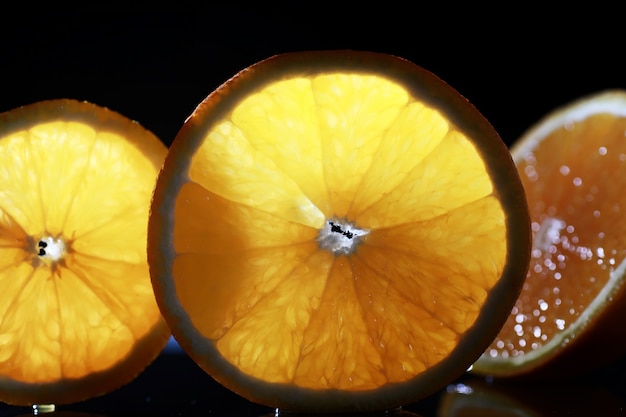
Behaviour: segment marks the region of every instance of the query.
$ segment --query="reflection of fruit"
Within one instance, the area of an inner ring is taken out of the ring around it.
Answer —
[[[530,247],[530,230],[523,190],[507,148],[484,118],[459,94],[430,73],[402,59],[380,54],[336,51],[287,54],[264,61],[238,74],[199,105],[176,136],[157,182],[149,226],[149,261],[157,300],[180,345],[204,369],[225,386],[255,402],[292,411],[333,411],[391,409],[429,395],[463,373],[495,336],[516,297],[526,271]]]
[[[437,412],[437,417],[539,417],[543,415],[518,399],[498,390],[498,386],[494,387],[481,381],[472,381],[468,383],[461,382],[448,386],[446,390],[442,395]],[[550,409],[549,412],[555,411]]]
[[[354,417],[356,413],[307,413],[309,412],[301,413],[296,413],[277,411],[262,417]],[[421,417],[421,415],[400,409],[399,410],[371,412],[363,412],[356,414],[360,417]]]
[[[169,331],[158,310],[151,287],[146,257],[146,231],[152,188],[167,149],[152,133],[115,112],[88,103],[69,100],[51,100],[18,108],[0,115],[0,289],[0,401],[21,405],[74,402],[110,391],[130,381],[157,355],[167,342]]]
[[[49,413],[50,416],[59,417],[108,417],[103,414],[98,414],[76,411],[61,411],[57,410]],[[14,417],[33,417],[33,415],[45,415],[43,411],[34,412],[26,413],[18,415]]]
[[[556,384],[545,381],[531,384],[527,383],[490,383],[477,378],[465,377],[456,384],[452,384],[442,393],[437,413],[437,417],[515,417],[564,416],[572,417],[605,416],[622,416],[624,405],[617,395],[613,393],[605,387],[594,383],[573,382]]]
[[[626,92],[607,92],[583,99],[555,111],[536,124],[513,146],[512,152],[526,191],[531,214],[533,237],[532,257],[527,279],[521,294],[501,332],[474,367],[476,373],[498,376],[564,376],[585,371],[614,359],[626,351],[626,330],[620,321],[626,314],[626,295],[624,283],[626,223],[623,216],[626,202]]]

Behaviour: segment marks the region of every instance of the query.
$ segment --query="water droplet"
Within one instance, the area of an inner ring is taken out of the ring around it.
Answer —
[[[32,406],[33,412],[34,415],[38,415],[42,413],[53,413],[55,410],[55,404],[36,404]]]
[[[447,386],[446,391],[452,393],[466,394],[470,394],[474,391],[473,390],[472,388],[464,384],[460,383],[456,384],[452,384]],[[496,357],[497,356],[497,352],[496,355],[490,355]],[[467,370],[469,371],[471,368]]]
[[[538,176],[534,166],[530,165],[527,165],[524,170],[524,172],[528,179],[532,181],[536,181],[538,178]]]

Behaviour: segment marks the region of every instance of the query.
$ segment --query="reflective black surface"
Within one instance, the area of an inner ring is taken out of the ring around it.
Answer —
[[[117,12],[114,6],[62,10],[57,3],[52,10],[3,10],[0,15],[0,112],[40,100],[65,97],[88,101],[108,107],[138,121],[169,144],[187,116],[208,93],[246,66],[280,52],[314,49],[362,49],[400,55],[437,74],[468,98],[489,120],[509,144],[548,111],[577,97],[609,88],[626,88],[626,62],[623,56],[625,44],[620,13],[587,3],[579,15],[573,15],[572,8],[550,11],[523,3],[481,8],[474,3],[461,7],[445,2],[439,6],[407,3],[359,3],[353,7],[302,3],[272,8],[263,2],[250,7],[234,3],[200,6],[179,5],[152,11],[129,3]],[[626,401],[626,364],[620,362],[593,373],[572,380],[505,387],[466,377],[421,402],[404,406],[401,416],[548,416],[623,415]],[[103,397],[57,409],[56,415],[87,416],[145,415],[188,416],[271,416],[275,410],[250,403],[218,385],[183,354],[164,353],[131,384]],[[0,416],[32,415],[32,410],[0,404]]]
[[[426,417],[454,417],[483,416],[487,417],[536,416],[626,416],[626,359],[589,374],[570,379],[538,383],[518,383],[488,382],[484,379],[467,375],[450,383],[447,387],[419,402],[407,405],[398,410],[367,416]],[[185,355],[175,350],[164,353],[134,381],[116,391],[101,397],[70,405],[58,406],[52,416],[154,416],[268,417],[275,416],[276,410],[249,402],[220,386]],[[33,415],[32,408],[0,405],[0,417]],[[281,413],[282,416],[298,417],[302,414]]]

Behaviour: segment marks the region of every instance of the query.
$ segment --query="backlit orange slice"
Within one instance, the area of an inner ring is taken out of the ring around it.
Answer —
[[[115,112],[89,103],[70,100],[50,100],[17,108],[0,115],[0,401],[21,405],[70,403],[106,393],[130,381],[156,357],[169,339],[169,331],[154,299],[146,257],[146,239],[149,207],[155,180],[167,150],[157,137],[138,124]]]
[[[391,409],[427,396],[463,373],[496,335],[522,284],[528,262],[530,233],[524,193],[508,150],[492,127],[466,99],[434,75],[401,58],[382,54],[350,51],[289,53],[271,58],[242,71],[206,98],[187,120],[174,141],[158,180],[149,225],[149,262],[157,300],[174,335],[189,355],[220,383],[252,401],[290,411],[358,411]]]

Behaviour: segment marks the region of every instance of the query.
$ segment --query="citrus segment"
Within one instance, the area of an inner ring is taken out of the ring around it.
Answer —
[[[621,174],[626,167],[626,93],[613,91],[587,97],[564,106],[547,115],[524,134],[511,150],[525,189],[530,209],[533,235],[532,257],[526,283],[502,331],[475,366],[475,371],[500,376],[561,376],[584,371],[609,361],[625,350],[615,341],[626,336],[616,329],[623,298],[626,224],[623,220],[623,207],[626,202],[622,191],[626,185]]]
[[[165,345],[169,334],[155,301],[149,277],[145,250],[149,205],[155,180],[167,149],[152,133],[113,111],[87,103],[70,100],[51,100],[18,108],[0,115],[0,285],[3,289],[0,299],[0,400],[15,404],[60,403],[74,402],[109,391],[129,381],[152,360]]]
[[[262,93],[253,94],[242,102],[232,113],[232,122],[241,130],[246,141],[258,152],[270,158],[282,172],[288,172],[293,176],[293,180],[308,198],[314,210],[314,217],[318,222],[312,225],[319,225],[319,220],[324,215],[318,211],[320,207],[328,210],[328,195],[324,181],[318,123],[315,113],[315,99],[308,78],[297,78],[276,83],[269,87]]]
[[[149,224],[149,261],[155,294],[164,315],[181,346],[216,380],[251,400],[287,410],[345,410],[390,409],[430,394],[465,371],[497,332],[517,294],[526,270],[530,235],[524,194],[508,150],[490,125],[468,102],[433,75],[399,58],[378,54],[347,52],[286,54],[261,62],[234,77],[200,104],[178,133],[157,181]]]
[[[394,175],[401,178],[398,184],[380,183],[378,188],[374,187],[370,188],[378,191],[379,199],[369,206],[363,208],[362,212],[353,214],[356,221],[369,227],[389,227],[397,224],[426,221],[432,218],[440,216],[490,195],[493,187],[480,156],[465,136],[453,130],[429,153],[427,159],[405,171],[399,169]],[[467,180],[459,184],[458,175],[462,175]],[[386,153],[393,153],[398,151],[390,150]],[[356,207],[354,211],[360,211]]]
[[[316,102],[315,114],[319,120],[319,138],[323,154],[324,178],[329,187],[331,213],[326,213],[327,217],[331,215],[340,218],[347,217],[347,213],[364,175],[368,170],[379,148],[383,134],[393,123],[401,109],[407,104],[408,94],[402,87],[382,77],[364,74],[321,74],[311,78],[311,86]]]
[[[379,210],[387,208],[388,203],[379,200],[385,195],[381,192],[392,192],[396,194],[389,197],[399,200],[408,192],[402,189],[400,185],[413,183],[411,176],[416,176],[415,168],[427,157],[432,158],[431,153],[437,148],[446,137],[449,132],[449,124],[439,112],[419,102],[411,102],[406,105],[394,120],[387,123],[383,139],[378,141],[378,148],[376,152],[376,157],[371,160],[368,169],[364,172],[353,201],[350,216],[357,216],[374,204],[379,203]],[[420,170],[428,170],[428,164]],[[406,141],[407,136],[414,139],[410,141]],[[424,181],[422,187],[427,186],[428,182]],[[388,219],[389,213],[385,213],[384,218]],[[355,212],[355,208],[360,208],[361,212]],[[407,159],[405,155],[413,155]],[[446,149],[445,145],[439,149]]]

